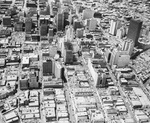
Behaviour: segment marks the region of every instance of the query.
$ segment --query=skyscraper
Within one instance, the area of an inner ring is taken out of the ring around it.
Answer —
[[[53,35],[53,29],[49,29],[49,37],[53,37],[54,33]]]
[[[135,20],[131,19],[130,21],[129,30],[128,28],[127,38],[131,39],[132,41],[133,39],[134,45],[134,46],[138,46],[138,41],[140,34],[140,33],[142,26],[142,21],[138,20]]]
[[[46,24],[41,24],[40,33],[41,36],[47,36],[48,30],[48,25]]]
[[[76,19],[73,21],[73,27],[76,32],[77,27],[78,28],[82,28],[82,26],[81,22]]]
[[[83,11],[83,20],[92,18],[94,14],[94,11],[90,9],[86,9],[84,10]]]
[[[58,13],[57,16],[57,22],[56,20],[57,26],[57,31],[63,31],[64,29],[64,14],[60,13]]]
[[[61,79],[62,73],[62,67],[59,62],[55,62],[55,77],[59,79]]]
[[[110,29],[109,33],[113,35],[116,35],[117,31],[117,30],[120,26],[120,21],[116,20],[111,20],[110,25]]]
[[[51,75],[52,73],[52,61],[50,60],[43,62],[43,75],[48,76],[46,75]]]
[[[133,51],[134,47],[134,42],[132,40],[128,39],[127,39],[123,41],[122,49],[123,51],[127,51],[129,55],[131,55]]]
[[[76,37],[81,38],[83,37],[84,29],[82,28],[78,28],[76,31]]]
[[[97,24],[97,20],[93,18],[90,20],[89,29],[91,31],[92,31],[96,29]]]
[[[69,20],[68,22],[69,14],[68,12],[64,12],[63,15],[64,13],[64,29],[68,24],[69,26]]]
[[[11,26],[11,17],[10,16],[7,16],[3,17],[3,26]]]
[[[25,29],[26,33],[31,33],[32,25],[32,19],[30,18],[26,18],[25,21]]]
[[[72,26],[68,26],[66,30],[66,37],[67,41],[72,41],[74,36],[73,26],[72,28]]]
[[[125,63],[122,63],[125,64],[125,65],[128,64],[126,62],[128,62],[128,57],[129,57],[129,55],[127,51],[121,51],[116,48],[112,51],[112,53],[111,53],[110,63],[112,67],[113,65],[117,65],[120,64],[121,61],[122,59],[121,59],[121,56],[122,58],[126,57],[127,58],[127,60],[124,60]],[[123,55],[124,55],[124,56]],[[126,56],[127,56],[127,57]]]
[[[72,64],[73,62],[73,47],[71,43],[69,42],[64,42],[64,50],[63,48],[64,52],[63,50],[64,54],[63,53],[64,56],[64,62],[67,64]]]

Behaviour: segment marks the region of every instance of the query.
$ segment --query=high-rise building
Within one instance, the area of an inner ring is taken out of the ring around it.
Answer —
[[[132,40],[128,39],[127,39],[123,41],[122,49],[123,51],[127,51],[129,55],[131,55],[133,51],[134,47],[134,42]]]
[[[94,14],[94,11],[90,9],[86,9],[84,10],[83,11],[83,20],[92,18]]]
[[[118,20],[111,20],[110,24],[110,28],[109,33],[113,35],[116,35],[117,31],[117,30],[120,26],[120,21]]]
[[[110,63],[111,54],[111,50],[109,49],[105,49],[105,58],[107,63]]]
[[[55,45],[51,45],[50,47],[50,51],[49,54],[50,52],[50,57],[54,57],[57,53],[57,47]]]
[[[64,14],[60,13],[58,13],[57,16],[57,22],[56,20],[57,26],[57,31],[63,31],[64,29]]]
[[[73,54],[72,50],[65,50],[64,55],[64,62],[67,64],[72,64],[73,62]]]
[[[78,28],[76,31],[76,37],[78,38],[82,38],[83,37],[84,29],[82,28]]]
[[[37,80],[37,76],[33,75],[30,75],[29,88],[31,89],[35,88],[39,88],[39,82]]]
[[[119,39],[123,39],[121,38],[125,37],[126,33],[126,29],[124,28],[119,28],[121,29],[117,29],[116,37]]]
[[[49,29],[48,33],[49,31],[49,37],[53,37],[54,34],[53,29]]]
[[[66,30],[66,40],[68,41],[72,41],[74,36],[74,31],[72,26],[68,26]]]
[[[90,20],[89,29],[91,31],[92,31],[96,29],[97,24],[97,20],[93,18]]]
[[[25,90],[28,89],[28,80],[26,79],[22,79],[24,80],[20,80],[20,88],[21,90]]]
[[[76,19],[73,21],[73,27],[76,32],[77,27],[78,28],[82,28],[82,25],[80,21]]]
[[[55,62],[55,76],[57,79],[61,79],[62,77],[62,67],[59,62]]]
[[[26,18],[25,21],[25,32],[27,33],[31,33],[32,25],[32,19],[30,18]]]
[[[125,67],[129,64],[130,60],[130,55],[120,55],[118,59],[117,67]]]
[[[55,72],[55,61],[56,63],[55,59],[52,59],[52,73],[54,76]]]
[[[64,30],[66,26],[69,25],[69,19],[68,21],[69,15],[69,13],[67,12],[62,13],[64,14]]]
[[[129,30],[128,28],[127,38],[131,39],[132,41],[133,39],[134,45],[134,46],[138,46],[138,41],[140,34],[140,33],[142,26],[142,21],[138,20],[131,19],[130,21]]]
[[[3,26],[11,26],[11,17],[10,16],[7,16],[3,17]]]
[[[102,73],[98,75],[97,84],[96,82],[96,87],[102,87],[102,88],[107,86],[108,84],[106,80],[107,76],[105,73]]]
[[[35,40],[35,42],[39,42],[40,40],[40,35],[38,34],[33,34],[31,35],[33,43]]]
[[[46,24],[41,24],[40,31],[40,35],[43,36],[47,36],[48,30],[48,25]]]
[[[63,50],[63,54],[64,62],[67,64],[72,64],[73,62],[73,47],[71,43],[69,42],[64,42]]]
[[[124,66],[125,68],[126,64],[127,66],[130,60],[130,56],[127,51],[121,51],[115,48],[112,52],[111,54],[110,63],[112,68],[114,64],[115,65],[119,67],[123,67]],[[126,57],[126,61],[125,59]],[[123,60],[125,61],[122,61]]]
[[[62,0],[62,3],[67,4],[71,4],[71,0]]]
[[[95,18],[102,18],[102,14],[98,12],[95,12],[93,16]]]
[[[53,74],[52,73],[52,61],[50,60],[46,60],[48,61],[43,62],[43,75],[45,76]]]
[[[14,30],[17,31],[23,31],[23,22],[17,22],[14,26]]]

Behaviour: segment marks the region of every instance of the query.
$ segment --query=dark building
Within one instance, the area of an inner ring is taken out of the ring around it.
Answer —
[[[67,64],[72,64],[73,62],[73,51],[71,50],[65,49],[64,56],[64,62]]]
[[[11,17],[9,16],[5,16],[7,17],[3,17],[3,26],[7,26],[5,27],[10,26],[11,26]]]
[[[72,51],[67,50],[66,52],[65,50],[64,59],[65,64],[72,64],[73,62],[73,55]]]
[[[30,18],[26,18],[25,21],[25,32],[27,33],[31,33],[32,25],[32,19]]]
[[[57,22],[56,20],[57,24],[57,31],[63,31],[64,29],[64,14],[60,13],[58,13],[57,16]]]
[[[1,31],[0,29],[0,37],[6,37],[11,36],[11,30],[6,30],[2,29]]]
[[[53,29],[49,29],[49,37],[53,37],[54,33]]]
[[[41,24],[40,33],[41,36],[47,36],[48,30],[48,25],[46,24]]]
[[[102,14],[98,12],[95,12],[93,16],[95,18],[102,18]]]
[[[52,74],[52,61],[50,60],[45,61],[47,62],[43,62],[43,76],[48,76]]]
[[[40,35],[36,34],[32,34],[32,41],[35,42],[33,41],[38,42],[40,41]]]
[[[37,6],[38,5],[34,2],[27,2],[26,7],[36,8]]]
[[[130,22],[129,28],[128,32],[127,37],[128,38],[132,40],[133,40],[133,41],[135,45],[133,46],[138,46],[138,38],[139,40],[140,33],[142,26],[142,22],[139,20],[135,20],[131,19]]]
[[[108,86],[108,82],[106,81],[107,77],[105,73],[100,74],[102,75],[98,75],[98,78],[96,87],[102,87],[100,88],[107,87]]]
[[[73,23],[73,27],[76,32],[77,27],[78,28],[82,28],[82,25],[80,21],[76,20],[74,20]]]
[[[15,29],[15,31],[23,31],[23,22],[17,22],[14,27]]]
[[[28,89],[28,80],[24,79],[26,80],[20,80],[20,88],[21,90],[25,90]]]
[[[37,80],[37,76],[31,75],[30,76],[29,87],[30,89],[34,89],[39,88],[39,84]]]
[[[39,88],[38,75],[38,70],[37,72],[35,71],[34,71],[30,73],[29,76],[29,89],[38,89]]]
[[[69,26],[69,20],[68,22],[69,14],[68,12],[64,12],[64,29],[68,24]]]

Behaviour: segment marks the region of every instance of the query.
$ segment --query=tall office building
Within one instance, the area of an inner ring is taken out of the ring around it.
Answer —
[[[121,51],[116,48],[114,49],[113,50],[111,54],[110,63],[110,64],[112,68],[114,64],[115,65],[125,66],[129,63],[130,57],[130,56],[127,51]],[[125,56],[127,58],[125,61]],[[124,61],[122,61],[123,58]]]
[[[64,14],[64,30],[66,26],[69,25],[69,19],[68,21],[69,15],[69,13],[67,12],[62,13]]]
[[[120,27],[120,21],[118,20],[111,20],[110,24],[110,28],[109,33],[113,35],[116,35],[118,27],[119,29]]]
[[[65,4],[71,4],[71,0],[62,0],[62,3]]]
[[[82,38],[83,37],[84,29],[85,28],[78,28],[76,31],[76,37],[78,38]]]
[[[101,87],[102,88],[107,86],[108,84],[106,80],[107,76],[106,73],[102,73],[98,75],[97,84],[96,82],[96,87]]]
[[[61,79],[62,77],[62,67],[59,62],[55,62],[55,76],[57,79]]]
[[[138,41],[140,34],[140,33],[142,26],[142,21],[138,20],[135,20],[131,19],[130,21],[129,30],[128,28],[127,38],[131,39],[132,41],[133,39],[134,45],[134,46],[138,46]]]
[[[73,54],[72,50],[65,50],[64,55],[64,62],[67,64],[72,64],[73,62]]]
[[[97,25],[97,20],[93,18],[91,20],[90,18],[89,29],[91,31],[92,31],[96,29]]]
[[[63,31],[64,29],[64,14],[60,13],[58,13],[57,16],[57,22],[56,20],[57,26],[57,31]]]
[[[30,72],[30,76],[28,77],[30,77],[29,86],[30,89],[37,88],[39,88],[39,84],[37,78],[37,76],[35,74],[31,73]]]
[[[55,45],[51,45],[49,49],[50,49],[50,57],[54,57],[57,53],[57,47]]]
[[[76,19],[73,21],[73,27],[76,32],[76,29],[81,28],[82,28],[82,26],[81,21],[80,21]]]
[[[20,88],[21,90],[25,90],[28,89],[28,80],[26,79],[22,79],[24,80],[20,80]]]
[[[23,31],[23,22],[17,22],[14,26],[14,30],[17,31]]]
[[[72,41],[74,37],[74,31],[72,26],[68,26],[66,30],[66,40],[68,41]]]
[[[47,36],[48,30],[48,25],[46,24],[41,24],[40,31],[40,35],[43,36]]]
[[[82,15],[83,19],[83,20],[92,18],[94,14],[94,11],[90,9],[87,9],[83,10],[83,17]]]
[[[126,29],[124,28],[119,28],[121,29],[117,29],[116,37],[119,39],[123,39],[121,38],[125,37],[126,33]]]
[[[69,42],[64,42],[63,50],[63,54],[64,62],[67,64],[72,64],[73,62],[73,47],[71,43]]]
[[[10,26],[11,26],[11,16],[7,16],[3,17],[3,26],[7,26],[5,27]]]
[[[127,66],[129,64],[130,60],[130,55],[120,55],[118,58],[117,67],[118,67],[121,68],[119,67],[123,68]]]
[[[54,35],[53,29],[49,29],[48,33],[49,31],[49,37],[53,37]]]
[[[46,76],[53,74],[52,73],[52,61],[50,60],[46,60],[48,61],[43,62],[43,75]]]
[[[26,18],[25,21],[25,32],[27,33],[31,33],[32,25],[32,19],[30,18]]]
[[[56,63],[55,59],[51,59],[52,61],[52,74],[55,75],[55,61]]]
[[[122,45],[122,49],[123,51],[127,51],[129,55],[131,55],[133,51],[134,47],[134,42],[132,40],[128,39],[127,39],[123,41]]]
[[[102,18],[102,14],[98,12],[95,12],[93,16],[95,18]]]
[[[109,49],[105,49],[105,54],[104,52],[105,58],[107,63],[110,63],[111,54],[111,50]]]

